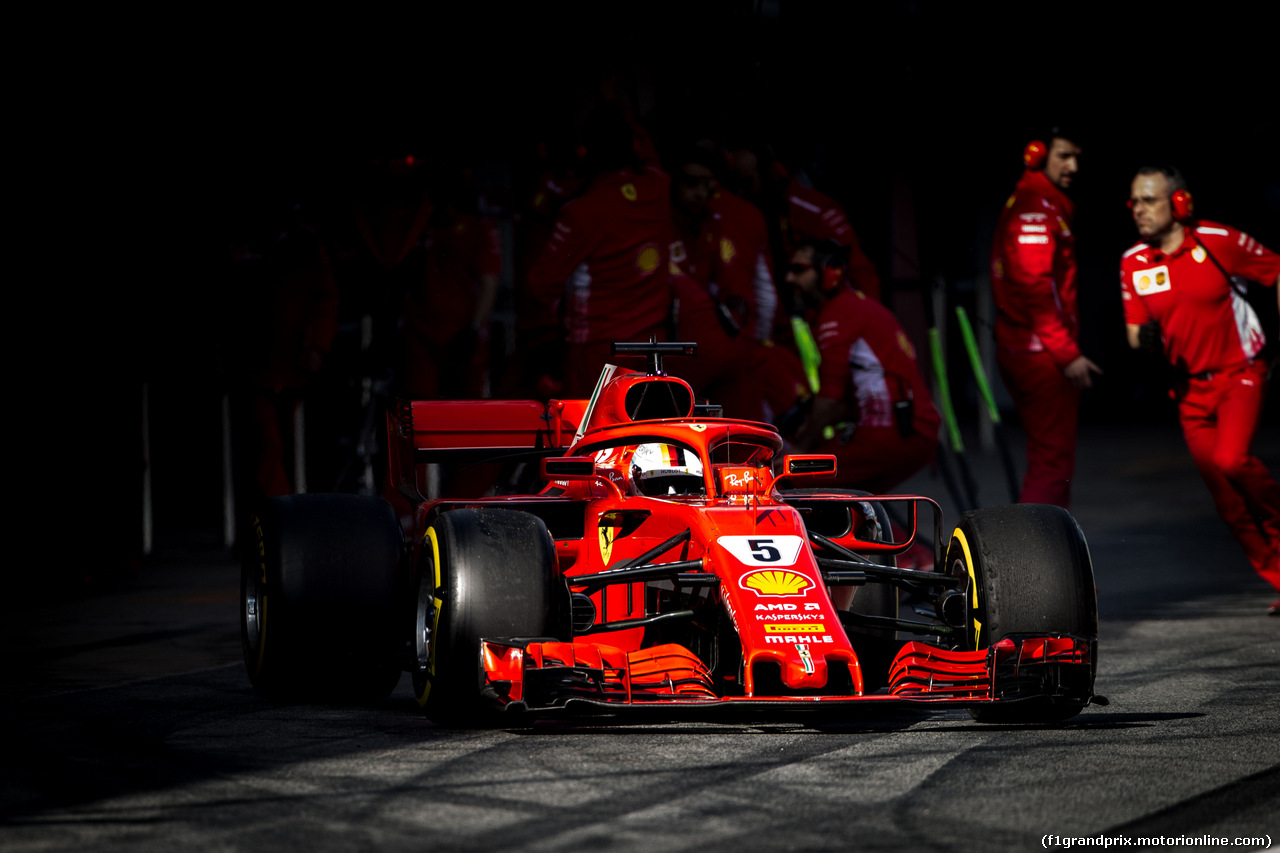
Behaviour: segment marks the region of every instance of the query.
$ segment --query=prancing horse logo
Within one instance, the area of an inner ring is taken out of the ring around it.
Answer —
[[[605,513],[600,520],[598,532],[601,556],[603,564],[607,567],[610,561],[613,544],[616,538],[618,529],[622,526],[621,520],[612,513]]]

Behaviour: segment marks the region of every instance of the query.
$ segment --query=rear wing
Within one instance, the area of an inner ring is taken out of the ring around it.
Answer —
[[[587,413],[588,400],[514,401],[500,400],[443,401],[396,400],[388,411],[388,450],[390,475],[398,490],[412,500],[423,501],[423,465],[444,462],[523,461],[561,455],[571,444]]]

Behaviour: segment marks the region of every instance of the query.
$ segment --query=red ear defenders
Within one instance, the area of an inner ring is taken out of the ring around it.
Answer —
[[[844,276],[845,270],[833,261],[825,266],[822,271],[822,280],[821,285],[824,293],[830,293],[838,288],[842,281]]]
[[[1173,216],[1177,221],[1181,222],[1189,220],[1193,217],[1193,202],[1191,193],[1187,190],[1183,189],[1179,189],[1172,194],[1170,200]]]
[[[1171,213],[1176,222],[1185,222],[1191,220],[1194,215],[1194,207],[1192,195],[1188,190],[1180,189],[1173,192],[1170,197]],[[1131,198],[1126,203],[1128,208],[1132,209],[1133,202]]]
[[[827,240],[814,248],[814,257],[823,293],[830,294],[839,289],[843,282],[848,264],[845,256],[841,247],[833,241]]]
[[[1028,143],[1023,153],[1023,159],[1027,168],[1031,170],[1038,170],[1043,167],[1048,157],[1049,147],[1042,141],[1038,140],[1034,140]]]

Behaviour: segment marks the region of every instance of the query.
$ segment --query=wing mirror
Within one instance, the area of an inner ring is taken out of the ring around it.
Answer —
[[[794,478],[831,479],[836,475],[836,456],[827,454],[823,455],[815,454],[794,454],[783,457],[782,472],[776,479]]]
[[[544,480],[589,480],[596,477],[594,457],[585,456],[579,457],[565,456],[567,457],[552,457],[541,459],[541,475]]]

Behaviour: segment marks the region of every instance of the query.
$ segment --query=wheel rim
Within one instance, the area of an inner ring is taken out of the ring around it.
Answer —
[[[427,671],[430,661],[433,621],[434,623],[434,590],[425,578],[419,583],[415,622],[415,650],[418,669],[423,672]]]
[[[263,614],[263,604],[261,591],[257,578],[250,573],[245,582],[245,591],[242,603],[246,642],[251,651],[255,652],[260,648]]]
[[[967,542],[958,538],[953,538],[948,554],[949,558],[951,549],[955,549],[955,556],[950,561],[948,574],[962,579],[963,585],[959,588],[964,597],[965,615],[963,632],[959,648],[975,651],[978,647],[978,639],[974,630],[974,622],[980,607],[979,595],[976,583],[976,566],[972,572],[970,564],[971,557]]]

